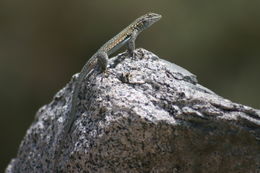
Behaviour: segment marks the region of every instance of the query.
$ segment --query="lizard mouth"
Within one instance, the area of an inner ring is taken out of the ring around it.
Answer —
[[[153,20],[157,21],[161,19],[162,15],[154,13],[148,13],[149,18],[151,18]]]

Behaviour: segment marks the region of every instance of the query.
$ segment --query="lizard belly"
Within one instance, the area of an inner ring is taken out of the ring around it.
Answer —
[[[113,53],[123,46],[124,45],[129,41],[130,37],[127,38],[120,42],[107,52],[109,53],[107,54],[112,54]]]

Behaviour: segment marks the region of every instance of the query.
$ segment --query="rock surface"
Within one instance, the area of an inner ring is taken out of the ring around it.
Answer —
[[[24,172],[165,172],[182,173],[201,172],[210,173],[221,172],[230,173],[241,172],[256,173],[260,172],[260,111],[240,104],[234,103],[217,95],[208,89],[198,84],[195,75],[176,65],[160,59],[152,53],[143,49],[135,50],[136,59],[127,58],[127,53],[120,54],[110,60],[108,74],[100,73],[98,67],[89,78],[85,80],[81,87],[77,112],[77,119],[74,123],[72,132],[64,141],[62,153],[58,159],[58,167],[54,168],[53,153],[58,132],[62,130],[65,118],[70,107],[71,95],[77,74],[73,77],[70,83],[56,94],[51,103],[40,108],[31,126],[28,130],[21,144],[16,158],[12,159],[5,172],[9,173]]]

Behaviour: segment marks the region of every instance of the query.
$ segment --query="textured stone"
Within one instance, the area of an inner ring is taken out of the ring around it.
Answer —
[[[12,159],[5,172],[22,172],[75,172],[176,172],[183,173],[199,172],[204,173],[223,172],[227,173],[244,172],[255,173],[260,172],[260,111],[240,104],[234,103],[217,95],[210,90],[198,84],[196,76],[176,65],[160,59],[152,53],[143,49],[135,50],[136,59],[127,58],[127,53],[120,54],[110,60],[108,74],[100,73],[98,67],[89,78],[85,80],[81,88],[77,113],[77,119],[74,123],[72,132],[64,141],[62,148],[62,153],[58,159],[58,168],[54,168],[52,157],[57,136],[62,129],[65,120],[70,107],[72,89],[78,75],[74,75],[70,83],[57,93],[51,103],[40,108],[31,126],[28,130],[21,144],[16,158]]]

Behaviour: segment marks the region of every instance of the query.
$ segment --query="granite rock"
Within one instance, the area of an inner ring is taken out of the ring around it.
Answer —
[[[204,173],[214,173],[223,172],[228,173],[243,172],[256,173],[260,172],[260,111],[247,106],[235,103],[216,94],[198,83],[196,76],[179,66],[159,58],[149,51],[138,48],[135,52],[135,59],[128,58],[126,53],[122,53],[110,59],[107,73],[101,73],[97,67],[91,76],[82,83],[77,111],[77,118],[73,125],[72,131],[64,140],[64,145],[60,146],[62,152],[57,160],[58,164],[54,165],[53,152],[57,146],[55,142],[63,127],[71,102],[71,94],[78,74],[73,76],[71,81],[55,95],[51,102],[39,109],[33,122],[20,145],[17,157],[12,159],[6,170],[7,173],[26,172],[162,172],[185,173],[199,172]]]

